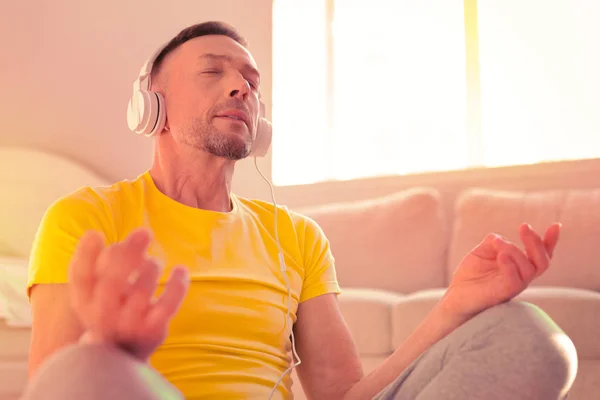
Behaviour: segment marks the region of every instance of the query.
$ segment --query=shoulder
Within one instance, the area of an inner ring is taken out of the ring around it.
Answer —
[[[293,210],[288,209],[286,206],[280,205],[275,206],[273,203],[263,200],[249,199],[236,196],[236,198],[240,203],[242,208],[252,214],[264,224],[269,224],[274,223],[275,216],[278,220],[277,225],[282,231],[289,232],[289,228],[293,230],[293,234],[301,247],[328,247],[328,241],[323,231],[317,222],[309,216]]]
[[[299,212],[289,209],[283,205],[275,205],[271,202],[255,199],[250,199],[238,196],[235,197],[244,209],[253,213],[262,219],[267,218],[272,219],[277,215],[277,219],[285,220],[292,224],[295,230],[300,234],[306,233],[307,232],[313,235],[321,235],[322,231],[317,222],[311,218]]]
[[[124,180],[105,186],[85,186],[64,195],[53,202],[46,210],[40,225],[40,231],[56,230],[63,231],[82,232],[88,229],[95,229],[108,233],[114,230],[114,219],[122,205],[136,190],[136,185],[139,185],[139,178],[134,180]]]
[[[49,206],[47,213],[56,214],[63,216],[76,214],[79,212],[88,212],[92,211],[103,212],[110,208],[112,205],[117,203],[134,191],[138,180],[132,181],[124,180],[105,186],[84,186],[59,198]]]

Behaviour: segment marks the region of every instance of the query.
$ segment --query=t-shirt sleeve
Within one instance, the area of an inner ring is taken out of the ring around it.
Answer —
[[[319,225],[313,220],[308,217],[297,214],[295,216],[298,220],[296,224],[298,238],[304,264],[304,278],[300,300],[302,302],[321,295],[329,293],[340,294],[341,290],[337,279],[334,258],[331,252],[329,241]]]
[[[27,282],[27,293],[29,297],[32,286],[39,284],[59,284],[68,282],[68,268],[77,245],[82,236],[89,230],[95,230],[101,232],[108,239],[112,230],[110,221],[103,210],[103,205],[99,198],[94,196],[91,190],[81,189],[79,191],[61,198],[53,203],[46,211],[40,223],[33,242],[30,255]]]

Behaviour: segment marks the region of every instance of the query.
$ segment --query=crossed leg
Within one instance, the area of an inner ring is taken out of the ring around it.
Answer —
[[[575,348],[571,341],[557,325],[539,308],[527,303],[512,301],[486,310],[464,324],[433,346],[414,362],[390,385],[376,396],[376,400],[469,400],[473,399],[500,400],[561,400],[566,399],[577,372],[577,356]]]
[[[66,399],[89,400],[183,400],[183,397],[177,389],[168,382],[157,372],[147,365],[140,362],[131,357],[125,352],[110,346],[85,344],[77,344],[62,349],[45,362],[29,384],[22,400],[58,400]]]

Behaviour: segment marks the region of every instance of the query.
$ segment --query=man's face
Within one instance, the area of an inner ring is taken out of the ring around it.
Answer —
[[[255,138],[258,119],[259,106],[258,89],[260,78],[255,62],[250,53],[241,45],[228,37],[219,35],[211,35],[195,38],[183,44],[171,54],[170,59],[165,60],[162,72],[166,78],[165,91],[165,100],[169,130],[176,141],[227,159],[238,160],[249,155]]]

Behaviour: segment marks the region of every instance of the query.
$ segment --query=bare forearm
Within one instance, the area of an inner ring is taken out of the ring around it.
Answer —
[[[415,360],[430,347],[469,319],[465,316],[459,316],[446,310],[443,299],[427,316],[412,334],[397,348],[395,352],[376,369],[352,387],[344,396],[344,400],[348,400],[372,398],[381,391],[395,379]]]

